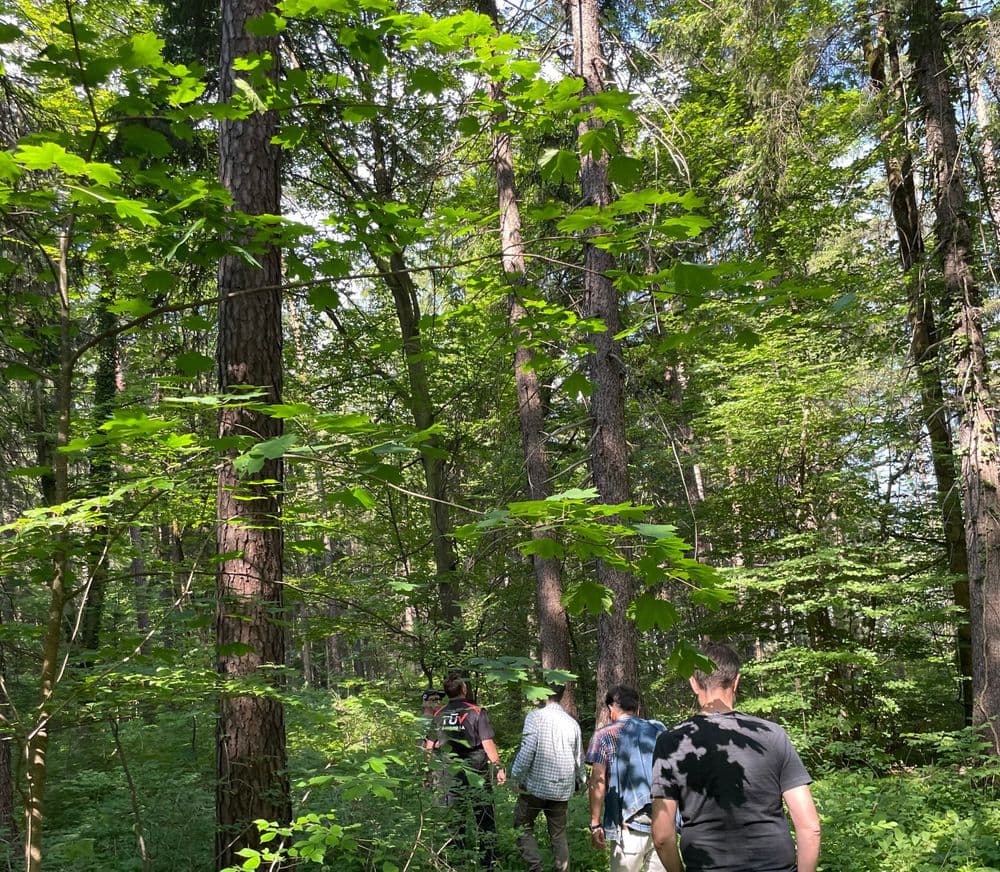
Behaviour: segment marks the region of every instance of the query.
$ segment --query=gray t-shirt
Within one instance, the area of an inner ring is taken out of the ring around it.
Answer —
[[[682,819],[681,849],[687,872],[795,872],[795,850],[782,804],[783,792],[812,782],[783,728],[771,722],[735,711],[720,714],[696,715],[658,736],[653,756],[652,797],[676,799]]]

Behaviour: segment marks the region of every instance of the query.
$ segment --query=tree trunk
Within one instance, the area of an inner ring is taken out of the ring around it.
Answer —
[[[418,292],[407,265],[404,248],[398,245],[386,255],[371,244],[368,248],[392,295],[399,325],[407,371],[409,391],[407,402],[417,430],[427,430],[435,424],[436,416],[425,362],[426,356],[420,326],[421,313]],[[459,652],[463,645],[460,623],[461,613],[455,594],[457,561],[451,531],[445,458],[439,437],[432,434],[424,440],[428,450],[420,452],[426,482],[431,538],[438,586],[439,622],[452,634],[448,647],[454,652]],[[386,146],[381,124],[376,120],[371,127],[375,164],[374,183],[376,195],[384,202],[392,201],[392,185],[385,156]],[[386,236],[395,245],[390,231]]]
[[[285,661],[284,614],[282,604],[282,533],[280,523],[280,492],[284,469],[280,460],[267,460],[259,472],[240,478],[233,465],[234,451],[229,451],[220,465],[217,498],[217,553],[226,555],[217,572],[218,611],[216,625],[220,679],[230,685],[253,679],[262,667],[280,667]],[[221,694],[217,737],[216,864],[219,869],[240,863],[239,849],[259,847],[259,835],[253,821],[258,818],[287,823],[291,817],[283,704],[269,696],[231,691]],[[267,403],[280,403],[282,386],[281,269],[279,248],[268,242],[255,250],[259,268],[238,255],[223,256],[219,268],[220,309],[217,357],[221,393],[239,393],[246,385],[264,389]],[[223,121],[220,127],[220,182],[232,193],[234,208],[246,214],[278,214],[280,210],[279,149],[271,142],[276,130],[274,112],[254,112],[242,120]],[[230,101],[234,92],[233,60],[246,54],[270,57],[270,76],[277,77],[278,39],[253,37],[244,30],[246,19],[275,10],[272,0],[223,0],[220,75],[223,101]],[[235,405],[219,412],[220,438],[245,437],[247,433],[262,441],[281,436],[281,420]],[[252,241],[240,235],[234,238],[244,247],[252,247]]]
[[[625,433],[624,406],[625,367],[620,342],[615,338],[621,329],[617,290],[608,274],[614,266],[613,256],[590,241],[599,231],[595,228],[587,231],[584,247],[584,318],[600,318],[607,330],[592,333],[587,337],[596,350],[589,357],[589,369],[593,390],[591,405],[591,469],[594,485],[605,505],[626,502],[630,497],[628,477],[628,450]],[[596,705],[598,725],[607,720],[603,700],[608,689],[617,683],[636,687],[638,678],[637,633],[625,612],[635,593],[635,580],[627,572],[597,561],[597,580],[611,591],[614,601],[610,612],[599,615],[597,633]],[[601,51],[598,0],[570,0],[568,7],[572,25],[576,74],[585,80],[584,95],[596,95],[603,92],[607,65]],[[580,153],[583,206],[607,207],[611,199],[606,153],[597,158],[589,151]],[[604,125],[592,112],[578,123],[578,136]]]
[[[525,257],[521,220],[514,173],[514,156],[511,136],[507,128],[508,118],[503,105],[505,94],[500,82],[490,82],[490,98],[496,107],[492,119],[492,152],[499,206],[502,265],[510,289],[509,306],[509,325],[517,343],[513,362],[520,428],[529,496],[530,500],[545,500],[552,492],[544,429],[546,409],[538,372],[532,365],[532,351],[520,342],[522,331],[518,325],[528,315],[519,296],[526,284]],[[532,559],[535,576],[540,655],[543,668],[570,671],[571,666],[568,619],[562,600],[562,575],[560,561],[535,554]],[[500,22],[495,0],[479,0],[480,12],[489,16],[499,30]],[[561,705],[575,717],[577,709],[572,683],[566,686]],[[534,539],[551,538],[539,525],[531,532]]]
[[[947,311],[951,320],[949,353],[954,363],[954,379],[959,400],[959,447],[962,460],[961,483],[969,573],[974,723],[982,726],[996,753],[1000,753],[1000,620],[1000,458],[997,453],[995,408],[991,395],[982,325],[982,296],[972,266],[971,236],[954,108],[951,99],[939,4],[934,0],[913,0],[910,8],[911,24],[910,53],[925,122],[926,146],[934,183],[936,253],[940,258]]]
[[[142,639],[140,651],[144,654],[148,654],[152,648],[151,639],[147,638],[150,626],[149,609],[149,594],[144,559],[140,556],[143,552],[143,544],[141,531],[139,527],[132,524],[129,528],[130,542],[135,553],[130,562],[130,575],[132,579],[135,602],[136,620],[136,628]]]
[[[39,676],[39,700],[35,712],[35,721],[25,741],[26,813],[26,831],[24,843],[25,872],[40,872],[42,865],[42,841],[48,768],[48,741],[53,699],[58,679],[63,617],[67,601],[69,585],[69,543],[67,530],[59,528],[55,534],[49,589],[49,603],[43,637],[42,655]],[[67,454],[58,449],[68,444],[73,407],[72,392],[73,352],[71,342],[69,269],[70,227],[60,235],[56,288],[60,333],[60,356],[59,373],[55,387],[56,429],[52,465],[51,491],[42,490],[50,505],[62,505],[69,498],[69,475]]]
[[[936,322],[933,302],[927,290],[924,262],[925,252],[913,168],[913,157],[905,132],[892,131],[884,123],[880,135],[891,210],[898,238],[901,266],[906,280],[910,334],[909,356],[918,378],[922,417],[928,433],[938,501],[943,527],[954,600],[959,612],[956,631],[959,674],[962,682],[962,698],[966,722],[972,723],[972,654],[969,615],[968,563],[957,468],[941,375],[941,362],[938,354],[941,338]],[[878,16],[878,28],[874,40],[868,48],[868,62],[872,83],[885,102],[894,99],[898,108],[906,105],[896,39],[890,31],[890,13],[883,9]],[[887,107],[883,112],[883,122],[894,115]]]

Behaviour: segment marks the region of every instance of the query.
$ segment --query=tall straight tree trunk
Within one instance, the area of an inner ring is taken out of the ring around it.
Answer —
[[[407,264],[404,247],[396,242],[389,231],[388,236],[394,246],[387,254],[373,245],[369,245],[369,252],[381,273],[392,296],[399,324],[408,379],[408,405],[417,430],[428,430],[437,420],[426,364],[426,352],[420,327],[421,313],[418,291]],[[439,437],[433,434],[424,440],[428,450],[420,452],[427,491],[431,538],[438,589],[439,621],[451,636],[449,648],[457,653],[463,646],[460,622],[461,612],[455,592],[457,561],[454,545],[449,507],[446,458]],[[386,157],[386,140],[381,123],[376,119],[372,125],[372,138],[375,163],[374,182],[375,194],[384,202],[392,202],[392,181]]]
[[[898,238],[901,266],[906,280],[910,334],[909,356],[918,378],[922,417],[929,436],[934,473],[955,603],[959,611],[957,627],[957,655],[966,723],[972,721],[972,651],[969,605],[968,561],[956,461],[942,380],[942,364],[938,352],[941,338],[935,317],[934,306],[926,286],[925,252],[913,170],[913,157],[905,130],[893,131],[886,126],[889,118],[898,113],[888,111],[888,104],[883,113],[883,128],[880,135],[891,210]],[[872,83],[887,105],[891,99],[899,110],[905,105],[898,49],[888,9],[878,13],[878,29],[868,49],[868,62]]]
[[[519,295],[526,287],[525,254],[522,233],[522,225],[514,174],[514,155],[507,114],[503,108],[504,90],[500,82],[490,82],[490,98],[496,108],[492,118],[492,152],[499,207],[502,266],[510,288],[509,305],[509,324],[517,345],[514,356],[514,372],[520,428],[527,480],[528,494],[531,500],[545,500],[552,492],[544,429],[545,403],[537,370],[533,367],[531,350],[520,342],[522,331],[518,324],[528,315]],[[561,567],[558,560],[534,554],[532,559],[535,576],[540,655],[543,668],[569,671],[571,666],[568,619],[562,600],[563,591]],[[499,31],[500,20],[495,0],[479,0],[480,11],[491,18]],[[576,705],[572,685],[568,683],[561,705],[576,716]],[[537,525],[531,534],[535,540],[551,537]]]
[[[954,379],[959,400],[959,447],[962,460],[961,480],[969,574],[974,723],[982,726],[996,753],[1000,753],[1000,491],[1000,457],[998,453],[995,406],[991,394],[982,324],[982,296],[972,265],[971,235],[955,114],[951,98],[939,6],[936,0],[912,0],[910,47],[915,82],[921,98],[928,156],[934,183],[936,253],[940,258],[947,310],[951,320],[949,353],[954,363]]]
[[[280,460],[268,460],[259,472],[239,477],[230,451],[220,465],[217,498],[217,547],[219,555],[230,555],[220,562],[217,574],[218,609],[215,629],[221,680],[236,683],[250,679],[263,667],[280,667],[285,661],[285,617],[282,604],[282,569],[283,547],[280,517],[283,470]],[[237,851],[260,845],[255,818],[288,823],[291,815],[283,704],[267,695],[231,691],[221,695],[217,733],[216,862],[219,869],[242,862]],[[221,393],[239,392],[245,385],[264,389],[267,403],[280,403],[282,386],[281,265],[279,248],[269,242],[255,251],[259,267],[234,254],[223,257],[219,267],[219,328],[217,352]],[[271,141],[275,133],[274,112],[254,112],[242,120],[223,121],[220,128],[220,181],[231,192],[235,209],[250,214],[280,214],[279,150]],[[223,0],[220,75],[224,102],[234,96],[234,59],[248,55],[270,56],[270,76],[278,73],[278,39],[252,36],[244,29],[247,19],[275,10],[272,0]],[[222,409],[219,418],[220,438],[252,436],[263,441],[281,436],[281,420],[239,406]],[[253,248],[251,240],[236,236],[241,245]]]
[[[608,273],[614,266],[613,256],[590,241],[599,232],[595,227],[587,232],[584,244],[584,317],[601,319],[607,330],[588,334],[595,351],[589,356],[589,371],[593,389],[591,404],[591,467],[593,482],[605,504],[617,504],[630,500],[624,406],[625,366],[620,342],[615,338],[621,329],[618,293]],[[635,581],[629,573],[597,561],[597,580],[611,591],[614,601],[610,612],[599,615],[597,633],[598,659],[596,672],[597,722],[602,724],[608,717],[602,703],[607,690],[615,684],[638,685],[637,630],[625,612],[635,593]],[[592,96],[603,93],[607,66],[601,50],[598,0],[570,0],[568,6],[573,34],[575,73],[585,81],[584,95]],[[581,153],[581,188],[584,206],[607,207],[611,199],[606,153],[596,158],[589,150]],[[578,124],[578,137],[604,125],[592,111]]]
[[[43,859],[42,842],[48,769],[49,731],[58,676],[64,614],[71,585],[68,532],[60,528],[55,534],[49,584],[49,600],[42,644],[42,655],[39,674],[39,698],[34,713],[35,721],[24,744],[26,790],[24,855],[26,872],[41,872]],[[73,354],[71,339],[71,314],[69,272],[69,255],[72,226],[71,220],[70,225],[60,236],[56,283],[56,296],[59,315],[59,337],[60,360],[55,390],[56,427],[51,460],[53,472],[48,492],[44,483],[42,489],[49,505],[61,505],[69,499],[69,471],[67,454],[59,449],[69,443],[73,404],[72,394]]]

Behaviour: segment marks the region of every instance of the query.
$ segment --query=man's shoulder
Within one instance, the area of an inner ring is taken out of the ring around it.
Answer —
[[[626,722],[620,721],[613,721],[595,730],[592,739],[593,743],[616,737],[622,730]]]

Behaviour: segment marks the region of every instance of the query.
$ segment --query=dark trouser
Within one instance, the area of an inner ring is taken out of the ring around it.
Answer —
[[[539,813],[544,813],[554,858],[555,872],[566,872],[569,868],[569,854],[566,830],[568,802],[543,799],[521,792],[514,810],[513,825],[520,830],[517,837],[517,842],[523,858],[532,872],[542,872],[543,866],[537,843],[533,833],[534,823]]]
[[[473,846],[469,837],[468,816],[471,810],[478,835],[478,844],[481,867],[491,870],[495,865],[496,828],[492,789],[488,768],[484,754],[481,761],[474,756],[455,762],[447,802],[455,814],[455,842],[461,848],[469,851]]]

